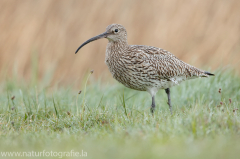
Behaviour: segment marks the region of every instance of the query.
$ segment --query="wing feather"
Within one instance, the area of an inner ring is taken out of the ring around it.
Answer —
[[[144,74],[147,74],[153,77],[153,78],[157,78],[170,80],[172,78],[185,76],[186,78],[203,77],[207,77],[208,75],[204,73],[205,71],[199,69],[186,63],[179,59],[171,53],[163,49],[149,46],[139,45],[130,45],[130,50],[129,48],[127,54],[129,55],[128,58],[131,58],[131,63],[135,64],[133,69],[135,69]]]

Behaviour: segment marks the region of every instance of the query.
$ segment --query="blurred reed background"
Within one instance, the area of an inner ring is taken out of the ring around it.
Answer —
[[[104,62],[107,40],[105,39],[91,43],[86,46],[76,55],[74,53],[81,43],[94,36],[104,32],[106,27],[110,24],[117,23],[124,25],[128,32],[128,40],[129,44],[149,45],[162,48],[171,52],[184,61],[198,67],[215,69],[219,67],[229,65],[239,70],[240,46],[240,0],[182,0],[118,0],[114,1],[110,0],[23,0],[1,0],[0,3],[0,74],[1,80],[15,78],[29,81],[33,76],[40,81],[46,79],[52,83],[57,82],[62,85],[82,80],[87,71],[94,69],[94,78],[98,78],[104,76],[104,80],[108,80],[111,76]]]

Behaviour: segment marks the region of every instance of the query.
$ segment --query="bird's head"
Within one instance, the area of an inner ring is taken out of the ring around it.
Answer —
[[[110,42],[126,42],[127,40],[127,32],[125,28],[123,26],[119,24],[112,24],[107,27],[105,32],[92,38],[91,38],[83,43],[76,51],[75,53],[76,53],[85,45],[93,41],[103,38],[107,38],[109,41]]]

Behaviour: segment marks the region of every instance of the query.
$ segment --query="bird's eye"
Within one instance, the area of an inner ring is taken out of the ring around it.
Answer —
[[[118,31],[118,29],[115,29],[116,34]]]

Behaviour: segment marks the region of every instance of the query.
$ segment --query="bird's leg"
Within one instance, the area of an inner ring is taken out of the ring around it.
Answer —
[[[168,103],[171,114],[172,114],[172,107],[171,103],[170,90],[168,87],[167,89],[165,89],[166,94],[167,92],[168,99]]]
[[[152,96],[152,104],[150,110],[153,115],[155,108],[155,96]]]

